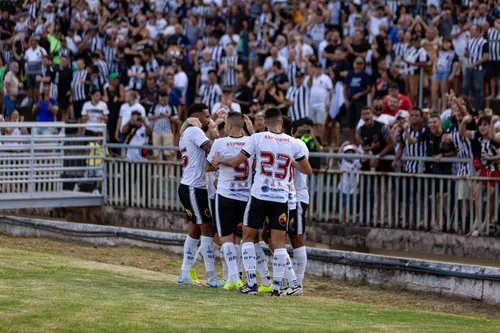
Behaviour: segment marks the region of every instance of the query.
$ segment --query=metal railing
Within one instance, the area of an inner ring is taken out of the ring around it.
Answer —
[[[310,158],[321,159],[321,167],[309,178],[310,206],[308,214],[310,219],[317,222],[346,223],[363,226],[454,232],[474,232],[489,234],[495,232],[498,219],[500,178],[478,177],[474,176],[462,177],[424,173],[424,164],[435,163],[432,157],[403,157],[401,161],[418,161],[420,173],[412,174],[398,172],[378,172],[374,170],[346,172],[339,170],[336,163],[344,158],[357,159],[371,159],[375,156],[366,155],[321,153],[311,153]],[[106,192],[107,204],[123,206],[156,208],[172,211],[182,211],[182,206],[177,195],[177,190],[182,174],[182,167],[180,161],[165,161],[149,160],[141,162],[128,161],[121,158],[108,158],[106,161],[108,176]],[[177,147],[110,145],[107,147],[121,149],[124,157],[126,148],[142,148],[146,150],[177,150]],[[472,160],[453,158],[442,158],[440,163],[473,163]],[[344,195],[342,186],[346,180],[353,189],[351,195]],[[395,156],[386,156],[382,160],[392,160]]]
[[[102,157],[90,153],[99,147],[89,145],[92,143],[99,143],[101,147],[105,147],[105,137],[70,137],[65,134],[67,128],[83,128],[85,125],[57,123],[8,123],[0,123],[0,128],[3,132],[9,129],[16,129],[16,135],[0,135],[0,190],[1,194],[0,201],[4,199],[12,200],[17,194],[19,198],[34,198],[46,192],[45,199],[51,196],[58,197],[53,193],[59,193],[76,183],[85,182],[101,182],[105,180],[105,163],[98,164],[89,162],[105,159],[105,149],[102,149]],[[105,124],[94,124],[93,127],[100,127],[105,130]],[[25,128],[28,134],[21,134]]]

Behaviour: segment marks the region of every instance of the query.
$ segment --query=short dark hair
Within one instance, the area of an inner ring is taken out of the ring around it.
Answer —
[[[265,120],[266,124],[269,123],[273,124],[273,123],[282,119],[282,115],[281,111],[277,108],[269,108],[265,113]]]
[[[228,113],[225,121],[236,127],[240,128],[244,128],[243,127],[245,123],[243,115],[239,112],[232,111]]]
[[[399,85],[398,84],[394,82],[390,82],[389,87],[388,85],[388,89],[395,89],[399,91],[400,89]]]
[[[206,109],[208,110],[208,106],[206,104],[202,103],[193,103],[188,109],[188,117],[192,116],[194,114],[202,112]]]
[[[95,93],[100,92],[100,90],[95,88],[92,88],[89,93],[91,94],[89,95],[94,95]]]
[[[366,110],[367,110],[373,113],[373,111],[371,107],[370,106],[366,106],[362,108],[361,112],[365,111]]]
[[[212,69],[208,71],[208,74],[214,73],[217,77],[217,71],[213,69]]]
[[[418,111],[420,114],[420,116],[423,116],[423,112],[422,109],[421,109],[417,107],[414,107],[410,110],[410,114],[412,111]]]
[[[293,126],[293,122],[292,121],[289,117],[285,116],[282,117],[283,121],[282,130],[284,134],[291,135]]]
[[[159,96],[161,97],[165,97],[169,95],[167,91],[163,89],[162,88],[159,92]]]
[[[479,118],[477,122],[478,126],[479,125],[483,123],[487,123],[489,125],[491,122],[491,118],[492,120],[491,116],[485,115],[484,115],[480,117]]]
[[[279,60],[275,60],[273,63],[273,66],[277,68],[277,69],[281,69],[282,67],[282,65],[280,61]]]

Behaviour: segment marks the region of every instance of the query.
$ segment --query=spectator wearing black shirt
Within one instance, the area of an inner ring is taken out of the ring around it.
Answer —
[[[358,57],[365,59],[370,46],[366,40],[364,39],[363,32],[359,30],[356,30],[352,39],[352,43],[348,43],[348,38],[344,44],[347,49],[349,53],[348,60],[350,64],[354,62],[354,60]]]
[[[356,126],[359,121],[361,115],[361,111],[367,104],[367,96],[371,91],[371,78],[364,70],[364,60],[358,56],[354,62],[354,70],[350,71],[345,79],[344,92],[344,96],[347,113],[347,120],[349,128],[351,142],[356,142],[355,140]]]
[[[146,86],[140,93],[141,98],[140,102],[145,108],[146,109],[146,113],[150,113],[152,111],[151,108],[157,103],[159,90],[154,77],[148,77],[146,81]]]
[[[5,11],[2,12],[2,16],[0,20],[0,49],[3,49],[3,45],[12,37],[13,37],[14,32],[14,28],[16,24],[15,22],[11,20],[9,16],[10,16],[9,12],[5,10]]]
[[[240,104],[241,108],[241,112],[244,114],[250,114],[250,105],[253,100],[253,94],[251,89],[246,85],[247,81],[244,73],[237,73],[237,79],[238,89],[234,95],[233,102]]]

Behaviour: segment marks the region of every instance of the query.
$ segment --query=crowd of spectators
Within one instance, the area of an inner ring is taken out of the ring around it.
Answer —
[[[499,166],[480,155],[497,156],[493,138],[470,134],[482,128],[500,108],[500,0],[387,0],[383,1],[295,0],[27,0],[0,3],[0,76],[2,112],[6,120],[20,120],[107,123],[107,133],[90,126],[79,135],[106,135],[111,142],[176,146],[187,106],[196,101],[207,104],[215,118],[221,109],[242,112],[252,119],[257,131],[264,129],[263,112],[271,107],[278,107],[296,123],[297,133],[313,152],[338,147],[341,135],[349,138],[349,144],[373,155],[397,155],[393,163],[374,158],[359,165],[361,169],[375,168],[382,171],[429,172],[462,175],[474,175],[469,165],[442,165],[423,170],[415,163],[399,162],[403,156],[444,156],[479,159],[477,170],[487,170],[483,175],[493,175]],[[156,151],[149,158],[176,158],[176,154]],[[145,158],[140,150],[129,150],[127,158],[136,160]],[[40,128],[40,134],[52,134],[51,129]],[[464,193],[464,184],[457,184]]]

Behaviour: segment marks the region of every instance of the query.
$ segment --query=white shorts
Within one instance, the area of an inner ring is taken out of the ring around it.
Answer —
[[[457,199],[459,200],[470,199],[472,194],[471,193],[472,187],[471,182],[470,182],[466,180],[458,180],[457,183]]]
[[[310,116],[314,124],[324,124],[326,120],[326,107],[324,106],[316,106],[314,107],[310,107],[309,110]]]

